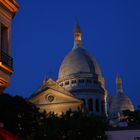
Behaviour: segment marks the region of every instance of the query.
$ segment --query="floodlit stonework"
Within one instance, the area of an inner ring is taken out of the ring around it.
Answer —
[[[65,57],[61,64],[58,75],[58,79],[56,81],[51,79],[45,81],[39,89],[30,97],[30,101],[36,105],[42,110],[46,110],[46,112],[54,112],[58,114],[65,112],[70,109],[73,110],[77,110],[79,107],[90,113],[92,113],[97,116],[109,116],[113,122],[118,123],[120,119],[123,110],[127,110],[134,111],[134,107],[129,97],[124,94],[122,87],[122,78],[118,75],[116,79],[117,91],[116,97],[109,98],[108,109],[109,114],[107,115],[107,103],[106,99],[107,95],[107,91],[105,87],[105,82],[98,64],[95,59],[86,49],[82,47],[82,35],[80,27],[77,22],[74,29],[74,45],[72,49]],[[53,83],[53,86],[48,86],[48,83]],[[55,86],[55,88],[51,88]]]
[[[16,1],[14,0],[0,0],[0,93],[2,93],[5,88],[9,85],[10,81],[10,77],[13,72],[13,60],[11,56],[11,28],[12,20],[17,11],[19,7]]]
[[[80,107],[91,113],[93,113],[98,116],[105,116],[107,115],[106,100],[107,92],[105,86],[104,79],[101,73],[101,71],[96,61],[93,57],[87,50],[82,47],[82,35],[80,27],[78,23],[75,25],[74,32],[74,46],[71,51],[64,59],[60,67],[59,73],[58,80],[53,82],[56,86],[55,90],[53,89],[54,90],[47,88],[43,89],[39,89],[39,92],[36,92],[31,96],[30,101],[34,103],[36,105],[42,110],[46,110],[48,112],[54,112],[58,114],[60,114],[70,109],[72,110],[76,110]],[[52,94],[51,99],[53,98],[53,102],[49,102],[49,93],[51,96]],[[61,93],[56,90],[61,89]],[[44,86],[43,84],[41,87]]]
[[[130,99],[123,91],[122,84],[122,80],[120,76],[118,75],[117,74],[116,81],[116,85],[117,89],[116,94],[115,96],[111,98],[110,103],[109,111],[109,115],[111,122],[112,123],[116,124],[121,120],[119,119],[123,118],[123,111],[126,110],[134,111],[134,107]]]
[[[40,111],[52,112],[53,112],[58,115],[61,115],[63,111],[64,113],[68,110],[71,109],[73,111],[77,110],[79,107],[79,110],[82,106],[82,101],[81,101],[73,96],[70,92],[67,91],[56,83],[53,79],[49,79],[49,80],[44,81],[41,87],[34,92],[30,98],[30,101],[36,105],[42,110]]]

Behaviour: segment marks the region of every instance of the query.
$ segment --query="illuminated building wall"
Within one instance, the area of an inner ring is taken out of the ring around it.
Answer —
[[[4,89],[8,86],[10,81],[10,77],[13,72],[13,58],[11,56],[11,28],[12,20],[17,11],[19,7],[16,1],[14,0],[0,0],[0,93],[2,93]]]

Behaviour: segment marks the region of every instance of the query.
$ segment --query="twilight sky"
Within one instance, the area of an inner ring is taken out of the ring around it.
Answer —
[[[106,83],[106,87],[109,94],[114,95],[116,91],[115,82],[115,78],[117,73],[121,74],[123,81],[123,86],[125,93],[129,96],[136,107],[140,102],[139,84],[140,82],[140,7],[140,0],[40,0],[17,0],[20,6],[19,11],[14,18],[12,29],[12,55],[14,59],[14,74],[12,75],[11,86],[5,91],[13,95],[20,95],[24,97],[28,97],[41,85],[45,75],[50,76],[50,72],[53,72],[52,77],[56,80],[60,65],[64,57],[73,47],[73,28],[75,21],[75,17],[77,17],[82,30],[83,45],[96,59],[100,67]]]

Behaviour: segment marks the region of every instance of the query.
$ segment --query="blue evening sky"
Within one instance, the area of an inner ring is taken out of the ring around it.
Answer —
[[[139,93],[140,83],[140,0],[18,0],[20,8],[13,20],[12,31],[12,55],[14,59],[14,74],[12,75],[11,86],[5,91],[13,95],[20,95],[24,97],[28,97],[41,85],[45,75],[50,76],[50,72],[53,72],[52,77],[56,80],[60,65],[64,57],[73,47],[73,29],[75,17],[77,17],[83,33],[83,45],[96,59],[100,67],[106,83],[106,87],[109,94],[114,95],[116,91],[115,86],[115,78],[117,73],[121,74],[123,81],[123,86],[125,93],[129,96],[136,107],[140,104],[140,91]]]

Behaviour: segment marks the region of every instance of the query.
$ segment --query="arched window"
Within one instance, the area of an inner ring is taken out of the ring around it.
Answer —
[[[82,102],[83,101],[85,107],[86,103],[86,102],[84,98],[81,98]]]
[[[105,113],[105,103],[102,99],[101,104],[101,109],[102,113]]]
[[[72,80],[71,83],[71,84],[75,84],[76,82],[76,80]]]
[[[69,81],[67,81],[66,80],[65,85],[69,85]]]
[[[92,80],[88,79],[87,78],[87,83],[92,83]]]
[[[86,100],[83,98],[80,99],[83,101],[82,108],[83,109],[85,110],[86,108]]]
[[[80,83],[84,83],[84,79],[80,79],[79,82]]]
[[[92,99],[88,99],[88,109],[89,111],[93,111],[93,100]]]
[[[96,99],[95,104],[96,112],[99,112],[99,99]]]
[[[96,80],[93,81],[95,85],[96,84],[99,82]]]
[[[9,50],[8,45],[8,28],[6,27],[2,24],[1,25],[1,47],[2,51],[6,54],[8,54],[8,48]]]

